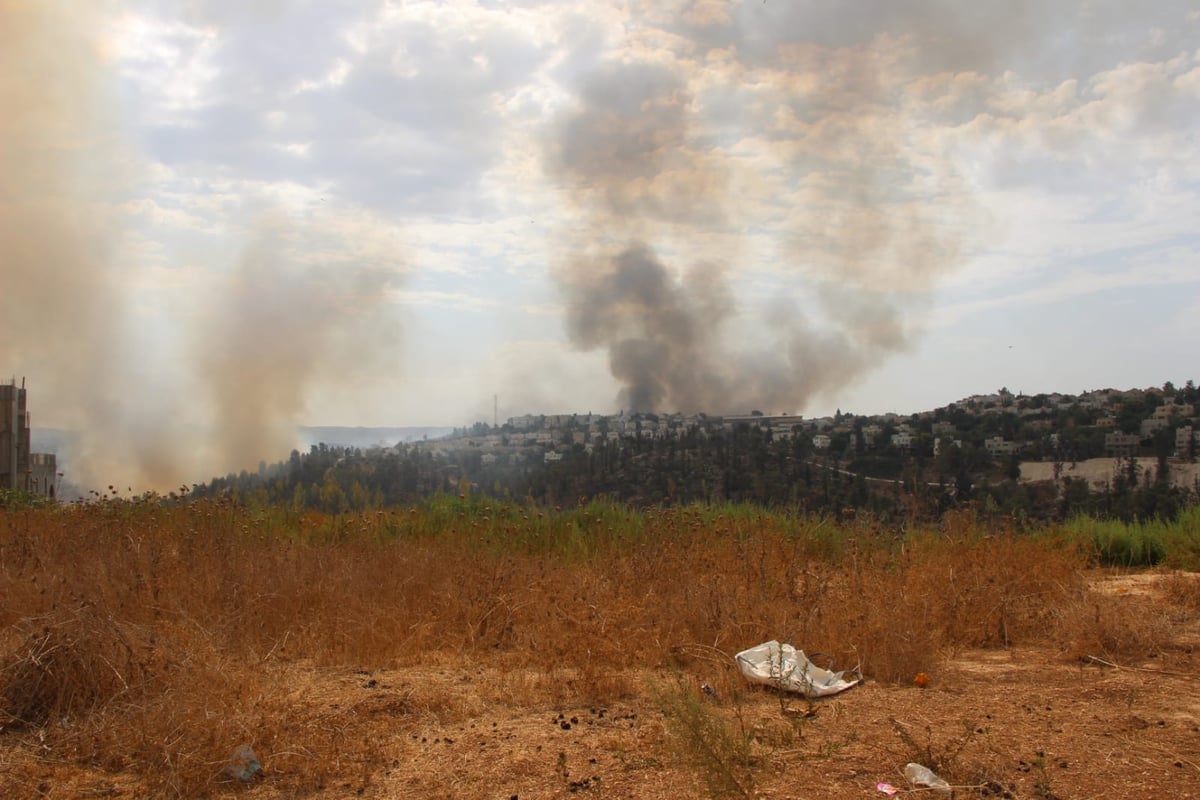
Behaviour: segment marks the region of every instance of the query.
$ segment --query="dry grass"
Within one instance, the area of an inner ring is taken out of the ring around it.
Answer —
[[[907,684],[955,650],[1054,640],[1071,656],[1093,648],[1114,659],[1150,648],[1163,633],[1089,595],[1082,576],[1087,556],[1072,544],[1048,537],[979,531],[969,518],[951,519],[940,528],[898,537],[864,520],[834,531],[821,520],[737,509],[682,509],[639,514],[597,505],[556,513],[451,500],[419,510],[344,517],[248,510],[221,503],[120,502],[0,514],[0,718],[5,736],[19,737],[51,758],[114,775],[130,775],[155,795],[202,796],[228,784],[222,768],[236,745],[250,744],[294,795],[317,790],[335,779],[365,787],[387,758],[354,734],[356,720],[384,713],[411,721],[465,721],[479,711],[466,694],[417,688],[385,707],[325,708],[306,717],[294,715],[297,670],[336,668],[368,671],[484,657],[506,669],[505,678],[479,691],[511,704],[604,704],[645,692],[636,670],[723,667],[721,693],[737,691],[729,657],[738,650],[776,637],[831,656],[839,669],[859,665],[869,679]]]

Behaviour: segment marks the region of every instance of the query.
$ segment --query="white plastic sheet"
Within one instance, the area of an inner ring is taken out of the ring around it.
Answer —
[[[822,697],[842,692],[858,684],[858,679],[847,680],[844,676],[845,671],[833,672],[817,666],[801,651],[789,644],[770,641],[738,653],[735,658],[741,673],[748,681],[802,694],[810,698]]]

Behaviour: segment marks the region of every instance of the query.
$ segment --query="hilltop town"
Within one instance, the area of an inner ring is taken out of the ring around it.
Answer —
[[[937,457],[947,448],[980,450],[992,459],[1019,455],[1023,460],[1078,461],[1092,458],[1141,456],[1193,460],[1200,449],[1196,412],[1200,392],[1191,380],[1178,390],[1172,383],[1145,389],[1104,389],[1075,394],[1015,395],[1003,387],[997,393],[973,395],[939,409],[904,416],[893,413],[869,416],[841,413],[812,419],[790,414],[771,415],[756,411],[742,415],[624,413],[614,415],[578,414],[523,415],[509,418],[504,425],[478,424],[426,445],[434,454],[465,448],[481,448],[483,464],[500,463],[502,459],[559,461],[576,445],[591,454],[598,445],[641,439],[664,440],[713,435],[744,427],[758,431],[770,442],[794,442],[816,454],[847,460],[868,452],[885,453],[899,459]]]
[[[734,415],[630,413],[528,414],[457,429],[446,437],[363,449],[324,443],[253,473],[232,474],[193,488],[197,494],[225,494],[334,512],[409,503],[435,494],[473,492],[554,506],[602,496],[639,506],[696,502],[746,502],[800,506],[841,515],[857,510],[891,517],[915,509],[934,515],[967,504],[1025,518],[1060,518],[1076,512],[1128,517],[1171,516],[1200,492],[1196,407],[1200,399],[1192,380],[1182,386],[1027,395],[1007,391],[975,395],[934,410],[907,415],[838,413],[820,418],[756,412]]]

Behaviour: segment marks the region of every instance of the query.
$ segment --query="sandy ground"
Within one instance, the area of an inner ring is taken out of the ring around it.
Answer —
[[[1093,487],[1099,487],[1111,482],[1116,471],[1121,469],[1121,460],[1110,458],[1104,458],[1062,463],[1061,478],[1086,478]],[[1169,461],[1172,482],[1177,486],[1193,487],[1200,478],[1200,462],[1192,463]],[[1054,479],[1054,462],[1021,462],[1021,479],[1025,481],[1046,481]],[[1140,472],[1153,474],[1157,468],[1157,458],[1137,458]]]
[[[688,665],[686,680],[715,686],[717,697],[705,699],[713,714],[756,734],[755,796],[765,798],[881,798],[880,781],[907,789],[902,770],[908,760],[939,762],[943,774],[959,787],[954,797],[1077,798],[1200,798],[1200,618],[1192,611],[1173,619],[1178,634],[1171,646],[1134,663],[1115,665],[1069,658],[1057,646],[949,653],[927,688],[870,682],[808,708],[804,702],[783,703],[771,690],[749,690],[736,701],[734,666],[712,653]],[[288,711],[309,725],[340,730],[345,754],[321,785],[301,790],[297,776],[277,767],[278,755],[262,752],[263,774],[245,784],[230,781],[217,785],[214,796],[248,798],[486,798],[528,800],[551,798],[688,798],[708,796],[700,772],[681,763],[672,751],[668,722],[651,686],[673,686],[669,675],[634,669],[604,676],[604,687],[579,687],[584,676],[542,668],[504,666],[498,657],[475,664],[447,659],[426,667],[369,672],[289,667],[284,694]],[[35,743],[0,738],[0,770],[18,770],[30,797],[149,797],[130,776],[88,770],[38,756]],[[1160,607],[1159,572],[1098,577],[1093,589],[1148,612]]]

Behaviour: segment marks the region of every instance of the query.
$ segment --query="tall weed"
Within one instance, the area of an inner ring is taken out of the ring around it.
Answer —
[[[103,768],[136,773],[168,795],[202,796],[215,790],[224,758],[243,741],[294,762],[292,774],[318,780],[342,763],[347,740],[318,733],[342,727],[290,721],[271,698],[273,681],[301,665],[373,670],[468,655],[523,669],[562,670],[573,682],[534,682],[601,703],[606,692],[629,692],[628,669],[663,669],[686,653],[731,654],[770,639],[788,639],[806,651],[828,653],[838,669],[858,666],[871,679],[906,683],[957,647],[998,647],[1071,635],[1069,628],[1090,625],[1082,572],[1092,551],[1063,531],[1057,536],[983,530],[968,517],[898,535],[865,515],[842,524],[785,510],[692,506],[638,512],[599,500],[556,512],[465,495],[441,497],[420,508],[341,515],[239,506],[228,501],[165,503],[154,498],[0,512],[0,699],[4,725],[38,729],[54,752]],[[682,695],[670,701],[693,730],[704,730],[705,699]],[[1090,633],[1123,648],[1131,621],[1112,615]]]

